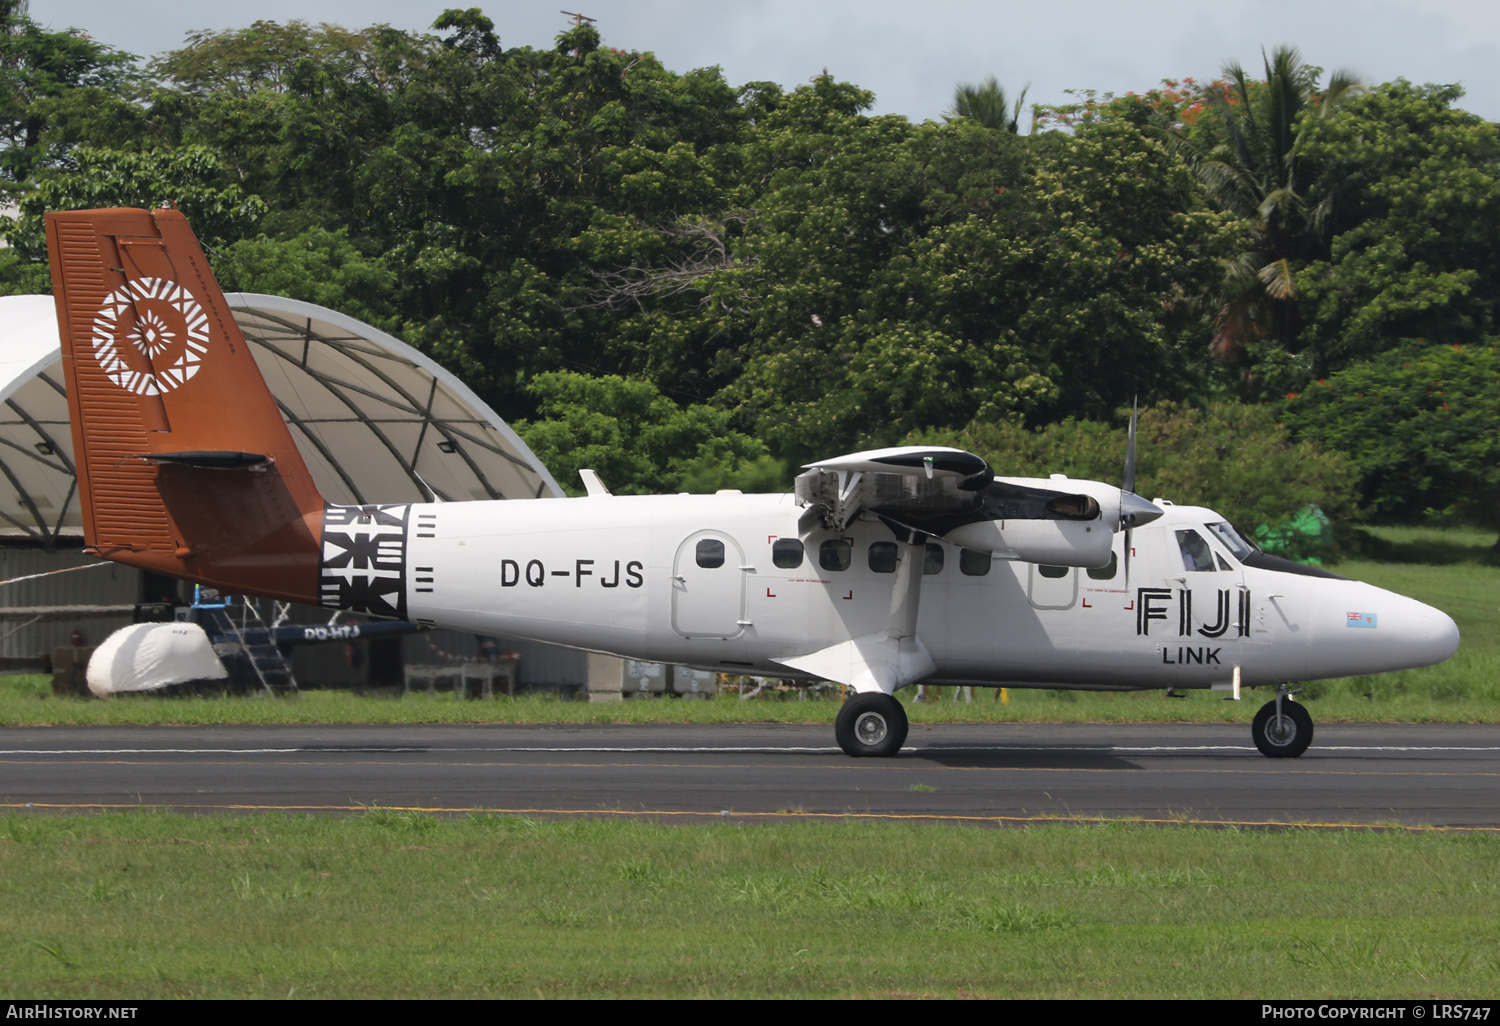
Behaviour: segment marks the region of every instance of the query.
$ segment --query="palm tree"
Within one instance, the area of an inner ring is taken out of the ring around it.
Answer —
[[[1305,64],[1296,48],[1283,45],[1264,58],[1265,82],[1250,82],[1237,62],[1223,68],[1227,83],[1215,102],[1227,139],[1195,164],[1198,175],[1213,203],[1251,222],[1254,241],[1233,263],[1226,274],[1226,296],[1215,323],[1214,353],[1224,360],[1233,359],[1250,339],[1271,336],[1290,351],[1301,329],[1293,262],[1317,257],[1324,249],[1334,190],[1324,190],[1324,198],[1311,206],[1307,199],[1312,171],[1301,158],[1302,144],[1312,117],[1327,117],[1358,90],[1359,84],[1349,72],[1336,72],[1321,93],[1317,89],[1318,68]]]
[[[1020,114],[1029,88],[1029,84],[1024,88],[1012,107],[1007,110],[1007,100],[1004,90],[992,75],[979,85],[961,84],[956,88],[953,103],[944,115],[945,122],[952,122],[961,119],[968,119],[986,127],[1018,134]]]

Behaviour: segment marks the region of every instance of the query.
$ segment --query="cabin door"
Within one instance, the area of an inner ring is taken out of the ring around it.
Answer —
[[[749,570],[739,544],[725,531],[705,530],[693,534],[683,541],[676,553],[673,572],[672,623],[677,633],[686,638],[729,639],[742,633],[745,626],[746,577]]]

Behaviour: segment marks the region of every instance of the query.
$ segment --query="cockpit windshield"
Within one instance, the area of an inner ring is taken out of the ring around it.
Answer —
[[[1223,521],[1206,524],[1209,531],[1238,559],[1242,561],[1253,552],[1257,551],[1257,547],[1236,530],[1230,523]]]

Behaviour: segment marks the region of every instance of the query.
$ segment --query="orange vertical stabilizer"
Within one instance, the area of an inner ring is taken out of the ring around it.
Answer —
[[[318,600],[319,552],[324,504],[186,219],[176,210],[109,209],[48,213],[46,224],[86,544],[101,557],[231,591],[312,603]]]

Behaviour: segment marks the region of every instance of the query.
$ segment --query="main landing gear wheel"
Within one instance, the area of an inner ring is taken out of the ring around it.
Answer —
[[[846,754],[853,757],[890,757],[896,755],[904,743],[908,732],[908,721],[902,705],[891,696],[881,693],[862,693],[852,697],[844,703],[836,719],[835,734],[839,745]]]
[[[1257,749],[1264,755],[1271,758],[1295,758],[1304,753],[1311,743],[1314,729],[1311,715],[1300,705],[1280,696],[1276,700],[1266,703],[1257,713],[1252,723],[1252,736]]]

